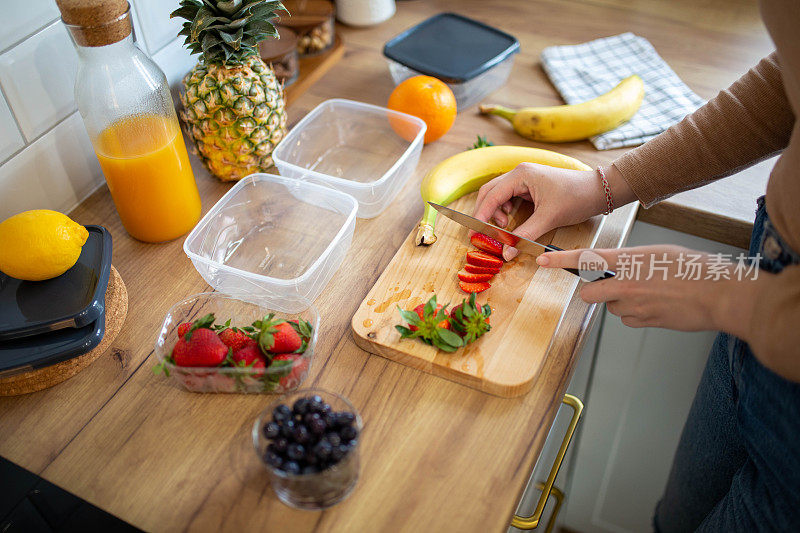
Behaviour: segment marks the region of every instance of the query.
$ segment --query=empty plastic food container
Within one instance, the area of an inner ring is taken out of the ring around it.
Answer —
[[[358,217],[369,218],[376,216],[385,209],[413,173],[419,161],[426,127],[425,122],[416,117],[377,106],[341,99],[331,99],[320,104],[298,123],[273,151],[274,162],[282,176],[303,180],[315,180],[352,196],[359,202]]]
[[[475,104],[505,83],[511,71],[515,54],[519,52],[519,43],[513,36],[485,24],[454,13],[443,13],[432,17],[405,31],[386,43],[383,52],[389,63],[390,72],[395,84],[413,76],[421,74],[433,76],[447,83],[454,93],[459,111]]]
[[[341,264],[352,241],[358,204],[352,196],[328,187],[307,181],[266,174],[253,174],[240,181],[218,201],[188,236],[184,244],[184,250],[200,274],[216,291],[284,313],[297,313],[307,308],[318,296]]]

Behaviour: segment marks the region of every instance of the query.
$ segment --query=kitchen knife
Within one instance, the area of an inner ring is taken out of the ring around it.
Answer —
[[[473,217],[452,209],[432,202],[428,202],[432,207],[445,216],[465,227],[488,236],[502,243],[513,247],[522,252],[537,256],[543,251],[563,251],[563,249],[553,245],[543,244],[523,238],[489,223],[481,221]],[[581,270],[573,268],[562,268],[588,282],[615,277],[615,272],[607,270]]]

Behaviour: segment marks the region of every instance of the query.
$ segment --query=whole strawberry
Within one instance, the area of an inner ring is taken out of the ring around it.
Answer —
[[[198,328],[179,338],[172,351],[172,357],[177,366],[190,367],[211,367],[219,365],[226,359],[229,349],[220,339],[214,331],[204,328]]]
[[[274,319],[274,315],[271,314],[262,320],[254,322],[253,326],[261,330],[258,336],[258,343],[263,352],[278,353],[292,353],[300,351],[304,348],[304,341],[297,329],[297,325],[288,322],[282,319]]]
[[[262,376],[266,367],[266,361],[259,348],[256,342],[248,338],[249,343],[233,352],[231,357],[236,367],[246,367],[254,369],[253,375],[258,376]]]
[[[305,377],[309,367],[308,360],[299,354],[284,353],[275,355],[269,368],[278,367],[285,367],[287,370],[286,374],[280,378],[279,385],[285,390],[293,389],[299,386]]]
[[[235,352],[241,348],[249,344],[255,344],[255,341],[239,329],[235,328],[226,328],[219,332],[218,334],[221,341]]]

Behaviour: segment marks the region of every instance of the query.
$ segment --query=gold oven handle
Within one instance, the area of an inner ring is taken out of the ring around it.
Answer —
[[[551,531],[555,523],[555,519],[564,498],[563,492],[553,486],[555,480],[565,456],[584,408],[582,401],[573,395],[565,394],[563,403],[573,408],[573,414],[568,427],[546,481],[542,483],[537,483],[536,487],[542,491],[534,512],[530,517],[522,517],[515,514],[510,525],[522,530],[528,530],[535,529],[539,524],[547,501],[552,493],[556,500],[556,506],[546,529],[547,533]]]

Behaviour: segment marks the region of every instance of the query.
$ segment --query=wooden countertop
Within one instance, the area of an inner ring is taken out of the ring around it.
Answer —
[[[197,395],[181,391],[152,373],[153,343],[160,321],[174,301],[208,288],[181,250],[182,241],[150,246],[130,239],[121,227],[106,188],[99,190],[71,214],[78,222],[105,224],[114,236],[114,262],[127,285],[131,305],[125,326],[107,353],[79,375],[54,388],[24,397],[0,399],[0,454],[144,530],[163,530],[386,531],[500,531],[506,528],[546,436],[575,363],[576,355],[597,311],[574,295],[564,314],[539,380],[530,393],[514,400],[497,398],[363,352],[352,341],[349,322],[358,304],[422,214],[417,185],[422,175],[438,161],[469,145],[477,134],[487,134],[495,143],[527,143],[499,124],[468,110],[458,116],[453,132],[425,148],[415,178],[379,218],[359,221],[345,264],[316,302],[322,318],[318,349],[307,383],[343,393],[360,409],[367,425],[363,438],[361,479],[353,494],[344,503],[324,512],[300,512],[278,503],[248,439],[252,422],[271,397],[232,395]],[[384,25],[366,29],[341,28],[347,48],[346,57],[288,109],[291,124],[327,97],[347,97],[383,106],[393,85],[380,52],[384,41],[432,14],[446,10],[457,11],[509,31],[520,39],[522,48],[509,83],[492,95],[491,100],[512,105],[554,104],[560,101],[538,65],[538,54],[545,45],[574,43],[631,30],[648,38],[684,80],[705,98],[729,83],[770,48],[753,2],[640,1],[634,5],[620,0],[530,1],[424,1],[398,2],[398,14]],[[598,246],[618,246],[624,241],[636,210],[633,206],[617,210],[606,222]],[[211,177],[193,160],[205,211],[230,187]],[[610,162],[617,153],[596,151],[587,143],[571,143],[557,148],[590,164]]]

